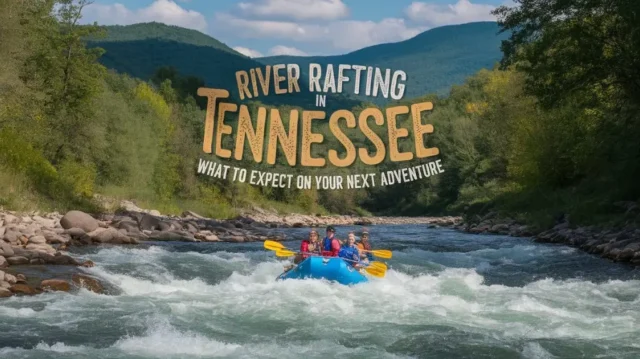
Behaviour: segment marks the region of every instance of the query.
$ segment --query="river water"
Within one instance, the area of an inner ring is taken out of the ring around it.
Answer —
[[[351,287],[315,280],[274,281],[285,265],[259,243],[243,244],[217,243],[152,243],[144,246],[83,249],[82,256],[97,263],[86,271],[111,284],[114,295],[99,295],[84,290],[77,294],[57,293],[0,300],[0,358],[387,358],[640,358],[640,271],[562,246],[537,244],[526,239],[463,234],[446,228],[429,229],[425,226],[371,226],[373,246],[394,251],[386,277]],[[293,229],[286,232],[290,238],[302,238],[307,229]],[[340,238],[355,227],[337,227]],[[299,241],[285,242],[287,246],[297,248]]]

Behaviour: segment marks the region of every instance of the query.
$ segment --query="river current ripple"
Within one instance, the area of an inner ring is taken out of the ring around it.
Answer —
[[[108,283],[114,293],[104,296],[83,290],[78,294],[50,293],[32,297],[14,297],[0,301],[0,358],[335,358],[640,358],[640,271],[595,257],[565,246],[537,244],[525,238],[468,235],[448,229],[401,225],[369,227],[374,247],[394,251],[386,277],[353,287],[315,280],[274,281],[285,265],[259,243],[242,244],[220,243],[149,243],[135,247],[97,247],[81,249],[77,254],[96,263],[95,268],[82,269]],[[290,238],[302,239],[309,229],[285,230]],[[337,227],[340,237],[360,227]],[[284,243],[294,249],[300,244],[297,240]]]

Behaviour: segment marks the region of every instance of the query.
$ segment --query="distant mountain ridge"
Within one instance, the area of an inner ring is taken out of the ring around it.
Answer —
[[[431,93],[446,94],[452,85],[462,83],[465,78],[484,68],[491,68],[499,61],[502,55],[500,49],[501,40],[507,38],[506,34],[498,35],[499,28],[496,22],[478,22],[459,25],[443,26],[426,31],[408,40],[371,46],[342,55],[330,56],[276,56],[256,59],[264,64],[297,63],[306,74],[310,63],[317,63],[322,65],[333,64],[336,71],[339,64],[361,65],[379,67],[383,69],[402,70],[407,73],[407,87],[405,97],[416,97]],[[345,91],[353,92],[353,78],[344,92]],[[373,100],[363,96],[358,96],[363,100]],[[379,98],[377,102],[387,102]]]
[[[279,95],[271,94],[241,101],[236,81],[236,72],[240,70],[248,71],[253,68],[264,68],[264,64],[239,53],[220,41],[194,30],[154,22],[123,26],[105,26],[106,38],[88,39],[89,46],[96,46],[107,50],[99,61],[108,68],[145,80],[150,79],[159,67],[174,67],[181,75],[198,77],[203,79],[207,87],[228,89],[234,102],[245,102],[253,100],[272,105],[288,105],[309,108],[315,104],[315,94],[310,94],[305,81],[300,82],[301,93]],[[329,95],[328,110],[354,107],[360,103],[339,95]]]
[[[174,66],[181,74],[201,77],[207,86],[228,89],[233,97],[239,99],[235,75],[236,71],[276,64],[296,63],[301,67],[302,77],[300,85],[302,92],[297,94],[272,95],[255,99],[268,104],[283,104],[308,107],[315,105],[315,94],[308,93],[307,72],[310,63],[319,63],[324,67],[328,64],[345,64],[371,66],[405,71],[407,75],[405,98],[419,97],[431,93],[445,94],[453,84],[462,83],[464,79],[482,68],[491,68],[501,58],[500,43],[506,35],[498,35],[498,25],[494,22],[478,22],[469,24],[445,26],[429,30],[405,41],[370,46],[347,54],[334,56],[278,56],[253,59],[239,53],[220,41],[194,30],[157,23],[147,23],[124,26],[106,26],[107,38],[90,40],[90,46],[98,46],[107,50],[101,61],[106,67],[144,79],[150,79],[159,67]],[[327,99],[327,108],[350,108],[363,101],[383,104],[391,100],[353,95],[353,77],[350,82],[345,84],[344,95],[328,94]]]
[[[141,23],[123,26],[124,25],[112,25],[104,27],[109,35],[104,39],[96,40],[102,42],[118,42],[137,41],[153,39],[158,40],[171,41],[198,46],[203,46],[225,51],[237,55],[246,57],[225,44],[214,38],[198,31],[173,25],[166,25],[162,23],[155,22]]]

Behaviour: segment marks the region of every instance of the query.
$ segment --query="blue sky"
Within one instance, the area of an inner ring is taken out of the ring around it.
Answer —
[[[248,56],[257,57],[275,55],[322,55],[341,54],[380,43],[400,41],[410,38],[425,30],[439,26],[480,21],[495,21],[490,11],[508,0],[426,0],[422,1],[402,0],[125,0],[97,0],[84,11],[84,21],[108,25],[115,24],[129,24],[154,21],[195,29],[214,37]]]

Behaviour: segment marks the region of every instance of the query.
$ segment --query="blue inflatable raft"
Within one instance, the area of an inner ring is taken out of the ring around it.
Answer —
[[[327,258],[310,256],[291,270],[285,272],[278,276],[277,280],[292,279],[304,279],[308,278],[319,279],[326,279],[330,281],[335,281],[341,284],[346,285],[362,283],[369,281],[366,277],[346,262],[340,258]]]

